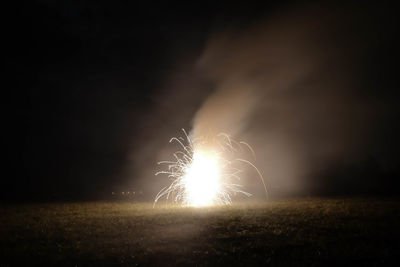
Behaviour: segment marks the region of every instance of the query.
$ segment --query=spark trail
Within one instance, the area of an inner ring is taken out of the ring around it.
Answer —
[[[155,198],[154,205],[162,198],[174,204],[197,207],[219,205],[230,205],[232,202],[232,196],[240,194],[250,197],[252,194],[243,190],[243,185],[240,183],[244,165],[248,165],[255,170],[264,187],[266,196],[268,199],[268,191],[263,177],[261,173],[251,161],[237,157],[238,154],[247,151],[255,158],[255,154],[250,145],[242,141],[238,142],[231,138],[228,134],[222,133],[212,137],[190,138],[183,128],[184,137],[175,137],[171,138],[170,143],[176,142],[179,146],[181,150],[177,151],[173,153],[174,161],[160,161],[158,164],[166,166],[165,170],[157,172],[156,175],[165,174],[172,181],[170,185],[159,191]]]

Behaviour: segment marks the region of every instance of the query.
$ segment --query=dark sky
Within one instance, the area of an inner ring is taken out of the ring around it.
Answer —
[[[366,113],[365,121],[374,120],[365,130],[369,139],[356,148],[363,154],[350,162],[330,161],[314,171],[304,172],[304,175],[328,174],[335,177],[347,172],[358,176],[372,168],[374,172],[393,181],[399,171],[398,150],[399,146],[398,69],[397,14],[392,4],[387,1],[361,6],[354,1],[341,6],[312,1],[288,1],[232,4],[229,0],[224,2],[174,3],[166,0],[163,4],[148,1],[48,1],[42,0],[8,7],[3,39],[7,78],[3,86],[3,109],[7,170],[2,176],[2,197],[6,199],[24,199],[92,197],[127,188],[147,190],[145,185],[149,175],[159,156],[154,154],[158,146],[165,143],[182,128],[191,129],[196,112],[214,91],[221,78],[243,73],[242,68],[235,73],[235,64],[241,65],[241,55],[252,61],[247,52],[262,51],[260,58],[267,48],[254,48],[246,42],[263,44],[250,30],[277,26],[267,41],[297,32],[297,21],[300,21],[299,32],[314,24],[318,38],[324,31],[329,34],[313,43],[314,34],[305,43],[322,54],[313,56],[319,59],[327,50],[333,58],[341,58],[327,72],[338,73],[323,80],[334,83],[346,76],[346,87],[353,82],[357,84],[350,92],[356,98],[367,96],[371,104],[366,108],[386,107],[384,112]],[[212,59],[206,58],[205,72],[197,68],[199,60],[210,53],[219,36],[237,36],[237,47],[228,42]],[[291,149],[296,150],[300,141],[303,149],[307,150],[307,141],[317,138],[315,134],[302,132],[298,135],[311,137],[293,141]],[[270,111],[257,104],[257,112],[246,120],[260,122],[256,116],[267,117]],[[346,69],[358,79],[350,79],[337,69]],[[291,60],[284,59],[285,64],[278,65],[278,69],[292,67]],[[286,97],[277,99],[292,106],[297,105]],[[233,72],[220,73],[215,65],[227,70],[232,65]],[[240,135],[254,137],[254,132],[265,134],[257,129]],[[298,39],[290,37],[286,41],[295,47]],[[268,72],[269,68],[257,67],[252,72]],[[274,46],[285,47],[285,37]],[[313,19],[308,18],[307,9],[312,9],[311,16],[318,15]],[[316,153],[306,153],[314,163]],[[357,55],[346,61],[348,51]],[[328,121],[338,117],[329,112]],[[286,54],[277,50],[278,59]],[[352,154],[343,149],[343,156]],[[234,60],[223,64],[225,58]],[[305,16],[308,23],[301,24]],[[249,122],[248,130],[254,128]],[[278,76],[286,72],[273,73]]]

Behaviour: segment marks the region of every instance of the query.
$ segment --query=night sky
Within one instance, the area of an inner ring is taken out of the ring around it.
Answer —
[[[273,184],[279,189],[292,180],[288,176],[310,186],[296,191],[305,194],[365,193],[396,194],[399,175],[400,121],[398,68],[399,56],[397,36],[398,14],[391,2],[383,1],[368,5],[351,2],[341,5],[318,1],[263,1],[259,3],[202,2],[185,4],[166,1],[161,4],[149,1],[50,1],[42,0],[7,7],[8,16],[3,37],[7,82],[3,82],[3,130],[6,161],[2,179],[2,198],[10,200],[48,200],[101,198],[108,197],[112,191],[143,190],[151,200],[159,187],[153,175],[157,161],[163,156],[170,137],[180,134],[181,128],[190,130],[203,113],[198,113],[215,92],[231,93],[224,85],[255,82],[257,89],[255,98],[272,100],[258,102],[244,118],[245,123],[234,134],[253,144],[261,158],[272,162],[266,150],[274,146],[280,162],[280,169],[288,166],[293,172],[271,171],[268,175],[278,177]],[[330,108],[318,118],[318,106]],[[264,61],[254,64],[260,58],[272,58],[274,63]],[[309,62],[310,71],[304,72],[304,62]],[[292,116],[305,109],[305,115]],[[364,184],[360,191],[355,184]]]

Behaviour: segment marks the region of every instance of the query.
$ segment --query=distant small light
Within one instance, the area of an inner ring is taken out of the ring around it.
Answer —
[[[122,192],[122,195],[126,194],[124,193],[126,192]]]

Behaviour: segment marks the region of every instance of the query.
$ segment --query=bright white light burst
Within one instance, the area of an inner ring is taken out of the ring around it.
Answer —
[[[196,207],[218,205],[230,205],[232,201],[232,196],[238,194],[242,194],[249,197],[251,194],[243,190],[240,181],[240,175],[243,171],[241,167],[247,165],[253,168],[257,173],[264,187],[266,195],[268,196],[267,191],[262,175],[253,163],[248,160],[241,158],[237,158],[238,153],[246,150],[254,156],[254,151],[247,143],[234,141],[227,134],[221,133],[214,137],[191,139],[183,129],[186,138],[172,138],[170,142],[177,142],[180,146],[182,150],[173,153],[175,161],[162,161],[157,164],[167,165],[167,170],[157,172],[156,175],[165,174],[170,178],[172,182],[169,186],[162,189],[157,195],[155,199],[155,204],[163,197],[183,206],[191,206]]]
[[[187,196],[187,204],[191,206],[205,206],[212,205],[220,189],[220,171],[218,165],[218,158],[214,155],[201,151],[194,153],[192,161],[183,177],[182,177],[185,188],[185,192]]]

